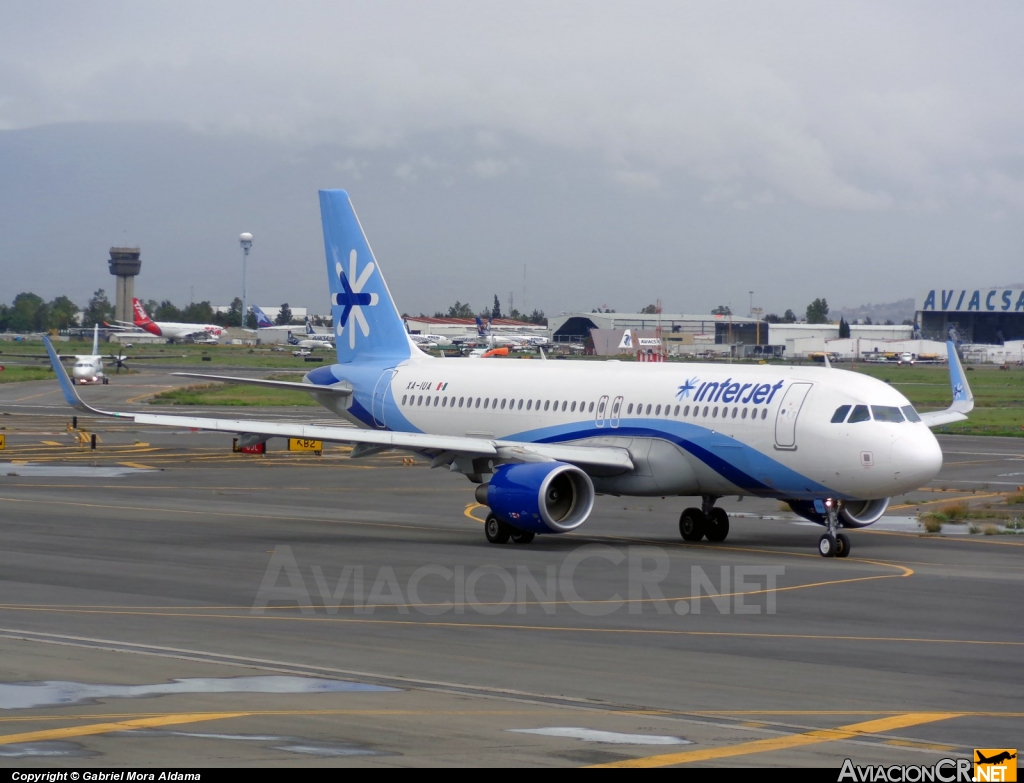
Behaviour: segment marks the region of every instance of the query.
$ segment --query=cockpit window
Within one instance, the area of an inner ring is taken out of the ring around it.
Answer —
[[[921,418],[912,405],[902,406],[901,409],[907,420],[914,423],[921,422]]]
[[[844,421],[852,406],[848,405],[838,407],[833,416],[830,423],[841,423]]]
[[[856,423],[870,420],[870,414],[867,405],[855,405],[847,423]]]
[[[899,408],[894,406],[883,406],[873,405],[871,408],[873,416],[876,421],[889,422],[903,422],[904,418],[903,414]]]

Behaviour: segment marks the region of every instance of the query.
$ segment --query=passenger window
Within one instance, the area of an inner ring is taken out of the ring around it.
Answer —
[[[527,409],[528,411],[532,409],[533,402],[532,399],[527,401]]]
[[[712,411],[712,416],[713,418],[717,417],[718,410],[718,406],[715,406]]]
[[[652,406],[651,404],[647,404],[646,409],[646,415],[650,415],[652,410]]]
[[[483,404],[483,406],[486,410],[489,406],[489,398],[485,398]]]
[[[728,417],[728,408],[725,406],[723,406],[722,411],[722,417],[723,419]]]
[[[912,405],[908,405],[901,408],[908,421],[915,423],[920,422],[921,418]]]
[[[676,404],[674,411],[674,416],[678,417],[680,413],[680,406]]]
[[[594,410],[594,402],[591,402],[589,403],[588,412],[593,412]]]
[[[657,405],[655,412],[656,415],[660,415],[662,406],[660,405],[661,404]]]
[[[751,417],[752,419],[756,419],[758,414],[758,411],[756,407],[752,409],[751,413]]]
[[[848,405],[844,405],[837,408],[831,419],[831,423],[841,423],[844,421],[852,406]]]
[[[521,398],[518,402],[517,408],[518,410],[522,410],[524,401]]]
[[[548,411],[550,402],[546,400],[544,404],[544,410],[547,411]]]
[[[732,411],[732,418],[736,418],[739,410],[738,408],[733,408]]]
[[[442,407],[446,407],[447,403],[447,398],[442,398]]]
[[[684,416],[688,416],[690,408],[688,405],[684,407],[683,414]]]
[[[858,405],[853,408],[847,423],[857,423],[870,420],[870,414],[867,405]]]
[[[422,406],[423,402],[423,397],[421,394],[418,398],[418,400],[417,405]]]
[[[561,409],[564,413],[567,409],[567,401],[563,401],[561,407]]]
[[[872,405],[871,409],[874,419],[877,421],[897,423],[905,421],[903,415],[899,408],[894,406],[882,406]]]
[[[627,414],[632,414],[633,412],[634,404],[630,403],[628,406],[627,410]]]
[[[571,405],[570,412],[575,412],[577,403],[575,402],[577,401],[573,401]]]
[[[558,402],[557,400],[553,402],[552,409],[553,411],[557,412],[559,404],[559,400]]]
[[[403,406],[404,405],[406,404],[407,396],[408,395],[403,395],[402,402]]]
[[[708,416],[709,408],[708,406],[705,406],[703,410],[703,417],[707,417]]]
[[[434,406],[437,407],[439,403],[440,398],[439,396],[435,396],[434,401]]]
[[[479,408],[481,404],[481,398],[476,398],[475,408]]]
[[[743,408],[741,419],[746,419],[748,414],[748,410],[745,408]]]
[[[767,414],[767,409],[763,409],[761,414],[761,418],[762,420],[766,418]]]
[[[506,400],[503,398],[501,401],[501,409],[505,409],[506,405]]]

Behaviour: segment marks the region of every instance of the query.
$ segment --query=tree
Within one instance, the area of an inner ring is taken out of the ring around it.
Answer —
[[[525,320],[531,323],[546,326],[548,325],[548,321],[543,311],[536,309],[529,315],[525,317]]]
[[[845,321],[844,317],[841,315],[839,327],[839,338],[843,339],[850,338],[851,334],[850,331],[850,327],[849,323]]]
[[[93,296],[89,301],[83,316],[83,326],[91,326],[109,321],[114,318],[114,307],[109,301],[104,289],[101,288],[94,292]]]
[[[80,309],[67,296],[58,296],[49,303],[50,327],[63,330],[77,324],[77,317]]]
[[[446,315],[437,317],[464,318],[473,319],[475,316],[471,307],[468,303],[463,303],[456,301],[448,310]]]
[[[13,332],[45,331],[47,327],[47,310],[44,300],[39,296],[30,292],[24,292],[18,294],[14,299],[11,307],[7,313],[7,328]]]
[[[214,322],[215,316],[212,306],[209,301],[205,301],[194,303],[190,303],[182,312],[182,320],[188,323],[200,323],[204,324]]]
[[[288,303],[281,304],[279,312],[275,320],[275,325],[289,325],[292,319],[292,312]]]
[[[650,304],[639,310],[639,314],[658,314],[658,309],[655,304]]]
[[[762,320],[767,323],[772,324],[778,324],[783,322],[783,318],[774,313],[770,313],[765,315]]]
[[[719,305],[712,310],[710,314],[717,315],[727,316],[732,315],[731,308],[727,306],[723,305]]]
[[[829,310],[827,302],[824,298],[818,298],[808,305],[806,311],[806,322],[809,324],[822,324],[829,323],[828,314]]]
[[[495,294],[493,306],[490,315],[490,317],[495,319],[502,318],[501,310],[500,301],[497,294]]]
[[[787,309],[784,314],[782,321],[785,323],[796,323],[798,319],[794,312],[790,309]]]
[[[255,312],[251,306],[248,306],[245,322],[245,327],[250,330],[254,331],[258,330],[258,323]]]
[[[148,311],[151,319],[158,321],[164,321],[181,322],[183,319],[183,313],[169,300],[163,300],[154,308]]]
[[[235,297],[230,304],[227,312],[219,312],[214,315],[213,322],[219,325],[230,327],[237,327],[241,326],[241,315],[242,301],[240,297]]]

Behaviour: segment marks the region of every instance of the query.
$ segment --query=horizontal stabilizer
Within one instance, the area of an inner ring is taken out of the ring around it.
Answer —
[[[231,384],[238,384],[253,385],[309,392],[326,393],[344,396],[352,395],[352,386],[347,382],[341,382],[328,386],[320,386],[308,383],[229,376],[179,372],[171,374],[180,377],[186,377]]]

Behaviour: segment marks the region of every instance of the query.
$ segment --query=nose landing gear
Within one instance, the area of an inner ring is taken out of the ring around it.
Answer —
[[[845,534],[837,532],[838,524],[838,501],[828,498],[824,502],[826,513],[826,521],[827,531],[819,540],[818,549],[822,557],[838,557],[843,558],[848,556],[851,546],[849,539]]]

